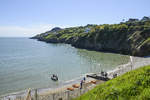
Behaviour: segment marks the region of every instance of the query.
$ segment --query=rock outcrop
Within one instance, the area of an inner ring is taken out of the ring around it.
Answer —
[[[31,38],[36,39],[43,41],[51,43],[66,43],[70,44],[75,47],[80,48],[90,49],[92,50],[108,52],[112,52],[130,55],[139,56],[149,56],[150,54],[150,19],[146,17],[142,18],[144,19],[138,20],[137,19],[135,20],[131,19],[125,22],[121,22],[120,24],[115,24],[107,25],[109,24],[99,25],[93,25],[89,24],[85,26],[66,28],[65,29],[55,28],[50,31],[37,35],[34,37]]]

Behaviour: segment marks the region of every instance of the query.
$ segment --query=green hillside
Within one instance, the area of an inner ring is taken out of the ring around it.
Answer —
[[[92,90],[74,100],[150,100],[150,66],[146,66],[126,73],[123,75],[111,80],[106,82],[102,84],[101,84]]]
[[[39,39],[37,40],[53,43],[67,43],[78,48],[93,49],[91,50],[102,51],[113,52],[117,53],[133,55],[138,56],[146,56],[150,55],[150,17],[144,17],[141,19],[129,19],[129,20],[125,22],[121,22],[118,24],[109,24],[97,25],[93,25],[89,24],[85,26],[73,27],[61,29],[62,28],[55,28],[50,31],[40,34],[39,34],[34,37],[31,38],[35,39]]]

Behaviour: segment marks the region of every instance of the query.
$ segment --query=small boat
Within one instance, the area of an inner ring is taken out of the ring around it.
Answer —
[[[54,81],[58,81],[58,79],[57,75],[53,74],[51,77],[52,80]]]

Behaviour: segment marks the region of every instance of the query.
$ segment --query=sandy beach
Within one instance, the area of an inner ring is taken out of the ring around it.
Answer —
[[[53,100],[52,98],[56,98],[54,100],[58,100],[56,99],[61,98],[62,94],[64,94],[68,95],[69,92],[70,97],[76,97],[78,94],[78,96],[90,90],[96,86],[96,85],[105,82],[103,81],[102,81],[91,78],[87,77],[89,78],[86,78],[86,80],[83,84],[83,88],[81,89],[80,90],[80,81],[81,79],[76,80],[65,83],[65,85],[60,86],[56,88],[49,88],[35,89],[31,89],[31,94],[30,94],[32,98],[36,98],[34,97],[35,95],[35,91],[37,92],[38,96],[39,99],[42,100],[42,98],[46,98],[43,100],[46,100],[47,97],[47,100]],[[0,100],[25,100],[27,96],[28,90],[23,90],[25,91],[22,91],[14,93],[7,95],[1,97]],[[73,88],[73,85],[75,85],[79,86],[78,88]],[[66,88],[72,88],[74,89],[71,91]],[[65,98],[69,98],[64,96],[63,96]],[[62,99],[65,100],[69,100],[67,99]],[[55,97],[52,96],[56,95],[55,96]],[[95,82],[97,83],[92,83]]]
[[[31,89],[31,94],[30,94],[33,99],[35,100],[39,99],[37,100],[67,100],[71,98],[73,98],[79,96],[84,93],[90,90],[95,87],[95,86],[104,82],[105,81],[98,80],[91,78],[86,78],[86,80],[83,84],[83,88],[81,89],[80,90],[80,81],[87,75],[84,75],[74,80],[69,80],[71,81],[66,82],[62,85],[55,88],[49,88],[35,89]],[[150,65],[150,57],[130,57],[130,61],[127,64],[121,65],[116,68],[115,69],[108,72],[108,77],[111,78],[113,77],[113,74],[121,75],[131,70],[141,67],[141,66]],[[1,95],[0,100],[25,100],[27,95],[27,91],[29,90],[25,90],[20,92],[10,94],[8,95],[2,96]],[[73,85],[75,85],[79,86],[79,87],[77,88],[74,88]],[[73,90],[68,90],[68,88],[72,89]],[[91,74],[93,73],[89,73],[87,74]],[[91,82],[94,81],[95,83]],[[99,74],[101,73],[96,73]]]

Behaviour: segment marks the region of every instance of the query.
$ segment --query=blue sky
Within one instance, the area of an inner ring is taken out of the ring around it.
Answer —
[[[144,16],[150,16],[150,0],[0,0],[0,35],[1,37],[10,36],[15,36],[13,37],[20,36],[32,36],[39,33],[44,32],[51,29],[52,28],[57,26],[62,27],[66,27],[83,25],[90,24],[105,24],[118,23],[123,20],[121,19],[137,18],[141,18]]]

